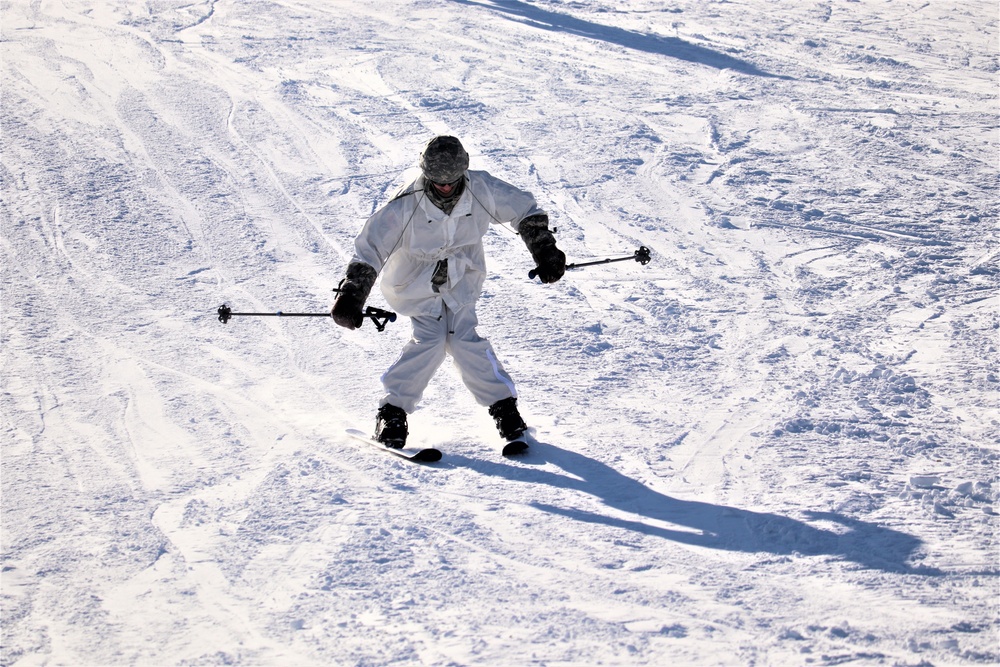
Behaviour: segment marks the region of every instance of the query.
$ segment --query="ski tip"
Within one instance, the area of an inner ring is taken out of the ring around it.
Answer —
[[[416,461],[423,462],[434,462],[438,461],[442,458],[442,454],[439,450],[431,448],[423,449],[415,453],[411,458]]]
[[[502,451],[503,456],[516,456],[521,455],[527,452],[529,448],[528,443],[521,441],[512,441],[505,445]]]

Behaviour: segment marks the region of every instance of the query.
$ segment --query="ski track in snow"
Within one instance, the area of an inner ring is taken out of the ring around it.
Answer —
[[[2,665],[336,665],[993,664],[998,662],[998,333],[996,7],[976,2],[592,2],[505,0],[115,4],[70,1],[4,4],[0,176],[2,183]],[[438,132],[460,135],[480,167],[533,191],[551,215],[570,261],[653,250],[648,267],[629,262],[574,271],[551,287],[527,280],[530,258],[516,235],[500,227],[486,239],[491,271],[479,309],[482,326],[519,385],[521,406],[537,440],[529,458],[505,461],[492,425],[449,368],[442,368],[410,422],[413,444],[442,448],[442,462],[421,467],[370,451],[343,432],[371,426],[383,372],[408,336],[407,321],[348,333],[321,319],[214,318],[222,302],[244,311],[326,310],[364,219],[411,174],[423,142]]]

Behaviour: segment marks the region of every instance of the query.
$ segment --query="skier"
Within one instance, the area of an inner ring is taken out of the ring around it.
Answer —
[[[375,439],[389,448],[404,448],[408,432],[407,414],[414,411],[433,374],[450,353],[463,381],[479,404],[487,407],[502,437],[508,441],[518,440],[527,428],[516,406],[517,395],[513,381],[498,360],[490,343],[476,332],[478,322],[475,309],[487,274],[482,239],[492,223],[510,223],[523,239],[536,264],[542,283],[559,281],[565,270],[565,254],[557,248],[545,212],[539,208],[533,195],[482,171],[469,170],[469,155],[455,136],[436,136],[427,143],[420,158],[421,175],[407,185],[368,219],[355,242],[355,254],[348,266],[331,313],[335,322],[351,330],[362,326],[363,308],[379,273],[383,295],[392,309],[411,318],[412,336],[399,357],[381,377],[385,392],[377,414]]]

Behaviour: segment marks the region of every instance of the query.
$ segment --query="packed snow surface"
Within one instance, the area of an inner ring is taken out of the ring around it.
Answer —
[[[994,1],[570,0],[156,0],[3,0],[2,76],[2,665],[949,665],[999,662],[997,541],[1000,437],[998,349],[998,12]],[[512,230],[497,226],[485,240],[491,270],[479,308],[482,329],[519,385],[519,404],[536,440],[527,459],[504,460],[493,425],[447,365],[410,421],[412,445],[439,447],[443,461],[423,467],[385,455],[346,435],[373,427],[382,374],[410,335],[407,319],[348,332],[324,318],[237,317],[222,325],[215,312],[224,302],[239,312],[327,312],[363,222],[413,173],[422,144],[440,132],[458,135],[481,168],[536,194],[571,262],[652,252],[650,265],[629,261],[571,271],[554,286],[528,280],[531,258]]]

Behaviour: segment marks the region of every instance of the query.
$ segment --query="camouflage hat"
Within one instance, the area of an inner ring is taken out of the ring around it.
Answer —
[[[452,136],[437,136],[429,141],[420,157],[420,167],[426,179],[436,183],[451,183],[461,178],[469,166],[469,156],[459,140]]]

